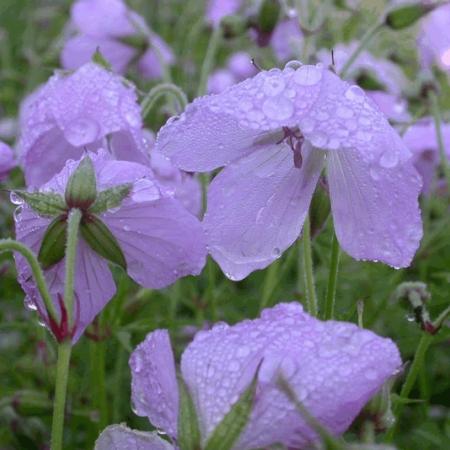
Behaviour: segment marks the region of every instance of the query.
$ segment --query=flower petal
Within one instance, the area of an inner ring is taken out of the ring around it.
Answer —
[[[132,399],[135,413],[141,416],[146,416],[156,428],[164,430],[170,436],[176,439],[177,431],[178,403],[178,389],[173,352],[167,330],[157,330],[147,335],[145,340],[133,351],[129,362],[132,374]]]
[[[178,278],[191,274],[195,275],[200,273],[205,263],[206,250],[205,241],[201,225],[197,218],[192,215],[175,199],[160,197],[159,192],[153,183],[148,180],[136,184],[130,198],[125,200],[117,211],[110,211],[103,214],[102,219],[117,239],[127,260],[127,270],[130,276],[143,286],[151,288],[162,288],[172,283]]]
[[[234,280],[241,280],[254,270],[266,267],[281,255],[299,236],[308,207],[323,165],[323,152],[309,148],[305,145],[302,150],[303,160],[301,169],[295,168],[293,152],[286,144],[265,146],[224,169],[211,183],[208,194],[208,209],[204,219],[204,226],[207,237],[209,251],[228,277]]]
[[[422,225],[418,199],[422,184],[420,178],[412,164],[409,152],[396,134],[392,133],[390,140],[375,142],[376,149],[369,145],[362,151],[354,149],[328,153],[328,179],[330,187],[331,203],[336,233],[340,244],[345,251],[357,259],[381,261],[395,267],[405,267],[409,265],[419,245],[422,235]],[[380,148],[383,152],[377,161],[372,154],[379,153]]]
[[[15,156],[11,148],[6,144],[0,141],[0,181],[7,176],[10,171],[16,166]]]
[[[183,354],[181,366],[183,376],[190,390],[199,415],[203,440],[205,440],[253,378],[259,365],[258,380],[254,408],[249,422],[235,449],[264,448],[276,442],[294,448],[303,448],[317,437],[276,382],[280,374],[285,378],[307,410],[334,435],[345,431],[367,401],[401,365],[399,353],[394,343],[349,323],[331,321],[322,322],[304,313],[300,305],[289,302],[264,311],[259,319],[243,322],[231,327],[225,324],[217,324],[211,331],[199,332]]]
[[[96,442],[94,450],[176,450],[173,446],[166,441],[160,438],[157,433],[151,432],[143,432],[130,429],[121,424],[122,425],[110,425],[100,435]]]

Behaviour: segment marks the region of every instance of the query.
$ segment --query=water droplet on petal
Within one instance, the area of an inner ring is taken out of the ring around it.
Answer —
[[[338,106],[338,108],[336,110],[336,114],[339,118],[348,119],[352,117],[353,115],[353,111],[349,108],[345,106]]]
[[[303,86],[311,86],[317,84],[321,80],[322,76],[322,70],[316,66],[312,66],[308,65],[309,66],[303,66],[298,69],[297,70],[294,75],[293,78],[296,83]]]
[[[70,144],[77,147],[85,145],[94,142],[98,137],[100,130],[100,128],[97,122],[91,119],[85,118],[80,118],[69,125],[64,131],[65,137]]]
[[[395,167],[398,163],[398,156],[396,152],[392,150],[386,150],[381,156],[379,160],[379,163],[382,167],[387,168],[391,168]]]
[[[365,97],[364,91],[358,86],[357,85],[353,85],[349,87],[345,93],[345,97],[349,100],[351,101],[358,102],[358,103],[363,101]]]
[[[291,117],[294,111],[293,105],[291,101],[284,97],[272,97],[265,100],[263,104],[262,109],[265,115],[270,119],[281,120],[279,121],[285,120]]]
[[[283,91],[285,87],[285,83],[282,77],[277,76],[273,76],[266,79],[262,88],[264,93],[268,96],[273,97],[273,96],[277,96],[279,94]]]

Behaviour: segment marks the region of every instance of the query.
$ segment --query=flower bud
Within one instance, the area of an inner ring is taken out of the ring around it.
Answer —
[[[400,30],[409,27],[415,23],[424,16],[436,8],[440,4],[431,4],[427,5],[422,3],[416,2],[418,3],[409,4],[401,6],[392,10],[387,14],[384,22],[386,26],[394,30]]]
[[[65,199],[69,208],[78,208],[85,210],[91,206],[95,201],[97,196],[96,181],[96,177],[93,165],[89,156],[85,156],[81,161],[76,169],[70,177],[65,192]]]
[[[224,17],[221,21],[220,26],[221,26],[224,38],[230,39],[241,36],[246,32],[248,27],[248,23],[247,19],[237,15],[230,15]]]
[[[325,189],[319,185],[314,194],[311,202],[310,211],[311,234],[313,237],[319,234],[322,230],[324,226],[329,215],[331,206],[329,196]]]

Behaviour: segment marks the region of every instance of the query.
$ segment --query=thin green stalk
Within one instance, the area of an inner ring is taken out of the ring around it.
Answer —
[[[113,411],[113,415],[112,419],[113,423],[119,423],[122,418],[121,414],[122,410],[122,401],[123,395],[122,383],[124,368],[126,366],[125,359],[126,354],[124,348],[119,344],[117,348],[116,360],[114,370],[114,384]]]
[[[77,247],[80,221],[82,217],[82,212],[78,209],[72,209],[69,214],[67,229],[67,237],[65,255],[65,276],[64,297],[64,301],[68,316],[70,329],[72,328],[73,322],[73,312],[74,290],[75,271]]]
[[[105,347],[106,343],[103,341],[96,342],[91,340],[90,345],[90,352],[91,380],[93,383],[93,398],[95,407],[97,410],[99,415],[98,430],[102,430],[108,425],[108,405],[106,391],[106,385],[105,380],[106,376],[105,369]]]
[[[205,94],[206,90],[207,82],[208,77],[212,70],[214,63],[216,54],[220,44],[222,37],[222,26],[217,26],[213,31],[211,36],[209,42],[206,54],[201,68],[199,85],[198,86],[197,96],[201,96]]]
[[[71,351],[72,348],[70,340],[66,340],[58,345],[58,352],[56,376],[55,395],[54,399],[53,414],[51,437],[51,450],[59,450],[63,449],[63,435],[66,397]]]
[[[216,272],[213,260],[209,257],[207,264],[207,281],[206,296],[207,302],[211,312],[211,318],[213,322],[217,321],[218,317],[217,310],[217,305],[215,292],[216,276]]]
[[[312,255],[311,243],[310,228],[310,221],[309,216],[307,216],[304,223],[303,230],[303,236],[302,240],[303,244],[304,272],[306,293],[307,309],[310,314],[316,317],[318,312],[317,299],[314,277]]]
[[[145,96],[143,100],[141,105],[142,115],[144,119],[149,113],[152,109],[157,101],[161,96],[170,95],[175,99],[179,106],[179,112],[183,112],[187,105],[188,101],[187,97],[183,90],[174,84],[170,83],[161,83],[152,88]]]
[[[278,281],[278,274],[279,270],[280,260],[276,260],[270,265],[266,271],[263,287],[259,310],[261,311],[266,308],[271,297],[274,291]]]
[[[0,253],[4,251],[15,251],[21,254],[27,261],[32,271],[33,277],[46,308],[47,312],[56,322],[57,316],[53,302],[46,283],[43,271],[36,256],[34,254],[28,247],[18,241],[10,239],[6,239],[4,240],[0,240]]]
[[[378,23],[370,28],[364,35],[361,39],[358,46],[350,56],[347,60],[339,74],[341,78],[345,78],[348,71],[362,51],[365,49],[371,40],[384,25],[383,23]]]
[[[401,399],[408,399],[410,393],[416,381],[421,368],[425,362],[425,357],[429,347],[433,340],[434,336],[424,332],[422,335],[415,353],[414,358],[405,381],[400,392]],[[391,442],[395,433],[404,404],[400,400],[394,404],[393,413],[397,420],[388,432],[386,436],[386,441]]]
[[[334,232],[333,234],[331,249],[331,257],[327,290],[325,308],[324,307],[323,318],[326,320],[333,319],[334,315],[335,305],[335,300],[337,283],[338,273],[340,254],[340,249],[338,241]]]
[[[435,124],[436,134],[439,149],[440,161],[441,165],[443,169],[446,180],[448,193],[450,193],[450,166],[448,161],[446,155],[445,147],[443,139],[441,126],[442,122],[441,113],[437,96],[435,92],[431,88],[429,91],[429,98],[432,112]]]

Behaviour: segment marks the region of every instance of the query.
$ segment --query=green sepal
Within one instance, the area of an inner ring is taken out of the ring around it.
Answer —
[[[52,217],[63,214],[67,207],[64,198],[59,194],[52,192],[30,192],[19,190],[17,190],[13,193],[20,198],[39,215],[45,217]]]
[[[232,406],[230,410],[216,427],[207,441],[204,450],[231,450],[238,440],[245,427],[246,426],[251,414],[257,383],[257,371],[254,378],[251,383],[241,395],[236,403]]]
[[[76,169],[70,177],[65,192],[65,199],[69,208],[78,208],[85,210],[91,206],[95,201],[97,196],[96,177],[93,164],[89,156],[85,156],[81,161]]]
[[[329,216],[331,207],[329,196],[323,187],[318,186],[312,198],[309,215],[310,213],[311,235],[314,237],[318,235],[322,230]]]
[[[132,183],[128,183],[115,186],[98,193],[95,203],[89,208],[89,212],[95,214],[99,214],[120,206],[123,200],[128,196],[132,189],[133,185]]]
[[[280,15],[281,7],[279,0],[263,0],[259,10],[257,21],[259,31],[266,33],[272,33],[276,26]]]
[[[134,34],[136,35],[124,36],[120,37],[118,40],[124,44],[132,47],[138,51],[139,52],[143,53],[148,49],[149,45],[149,41],[147,37],[143,34]]]
[[[99,47],[97,47],[95,52],[92,56],[92,62],[96,63],[96,64],[105,69],[111,71],[112,67],[108,60],[107,60],[101,52]]]
[[[178,443],[180,450],[199,450],[201,449],[199,424],[196,410],[187,386],[180,377],[178,382],[179,390],[179,401],[178,424],[177,437],[178,435]]]
[[[409,27],[415,23],[424,16],[436,8],[440,4],[429,5],[425,5],[421,3],[417,2],[418,3],[404,5],[394,9],[389,12],[386,16],[385,21],[385,25],[394,30],[400,30]]]
[[[81,235],[87,244],[98,254],[109,261],[120,266],[125,270],[127,265],[124,255],[116,239],[106,225],[97,216],[85,214],[81,222],[80,227]]]
[[[67,229],[67,215],[60,215],[53,220],[46,229],[38,254],[38,260],[44,269],[48,269],[59,262],[64,258],[65,252]]]

